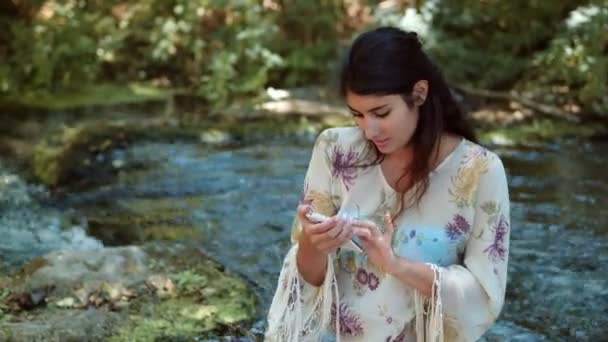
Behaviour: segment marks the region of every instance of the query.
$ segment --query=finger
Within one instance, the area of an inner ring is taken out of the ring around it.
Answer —
[[[341,219],[337,218],[332,218],[331,226],[328,226],[329,223],[327,221],[319,224],[314,225],[311,229],[311,240],[313,243],[321,245],[328,241],[335,239],[341,232],[344,224]]]
[[[335,228],[338,222],[338,220],[332,217],[332,218],[320,223],[311,223],[310,229],[309,230],[310,234],[323,234],[328,232]]]
[[[392,241],[393,234],[394,230],[394,226],[392,220],[390,212],[387,211],[384,216],[385,229],[384,236],[385,237],[387,241]]]
[[[334,235],[328,235],[326,240],[318,242],[323,248],[332,250],[340,246],[349,239],[352,233],[352,220],[347,218],[341,218],[339,222],[336,226],[330,233],[337,233]]]
[[[342,217],[341,216],[338,220],[334,229],[332,232],[333,234],[330,235],[330,239],[338,239],[340,235],[344,233],[345,231],[348,232],[348,227],[352,224],[352,220],[348,218]]]
[[[351,223],[345,225],[342,231],[337,238],[337,242],[340,246],[346,242],[352,238],[353,234],[353,231],[352,220]]]
[[[328,231],[327,230],[326,236],[327,240],[336,240],[344,231],[347,224],[345,220],[343,219],[338,221],[334,227]]]
[[[354,234],[361,238],[370,239],[372,236],[371,232],[368,229],[364,228],[356,227],[356,225],[353,229]]]
[[[334,250],[341,245],[339,238],[344,232],[347,229],[342,229],[336,237],[330,238],[325,239],[319,242],[319,249],[325,250],[330,252]],[[339,229],[337,226],[335,229]]]
[[[306,215],[310,210],[312,210],[311,206],[306,204],[300,204],[297,208],[297,218],[302,226],[303,230],[307,235],[310,234],[309,229],[310,231],[310,226],[314,224],[314,223],[309,220]]]
[[[362,246],[365,251],[370,251],[368,250],[372,249],[373,243],[367,238],[362,237],[358,240],[360,241]]]
[[[381,233],[377,226],[373,222],[367,221],[357,221],[354,225],[359,228],[360,228],[369,232],[371,238],[372,237],[376,237],[381,235]]]
[[[308,221],[308,220],[305,215],[311,210],[311,205],[301,204],[297,207],[297,214],[299,218],[302,222],[304,220]]]

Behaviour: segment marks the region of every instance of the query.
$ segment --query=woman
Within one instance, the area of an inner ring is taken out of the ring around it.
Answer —
[[[478,339],[497,318],[503,306],[506,284],[510,226],[508,189],[504,167],[497,155],[476,144],[471,128],[465,120],[440,72],[427,57],[415,33],[384,27],[360,35],[352,45],[341,74],[341,90],[358,127],[326,129],[317,139],[306,176],[304,190],[292,233],[293,245],[286,257],[269,313],[267,341],[471,341]],[[354,237],[362,244],[364,251],[360,253],[343,247]],[[331,218],[321,223],[311,222],[308,215],[311,211]]]

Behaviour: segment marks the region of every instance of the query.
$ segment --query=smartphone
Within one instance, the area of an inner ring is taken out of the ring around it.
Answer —
[[[363,248],[361,244],[356,239],[356,237],[353,237],[350,241],[340,247],[350,250],[361,253],[363,252]],[[319,223],[323,222],[328,219],[330,218],[322,214],[314,212],[311,212],[306,214],[306,216],[311,222],[315,223]]]

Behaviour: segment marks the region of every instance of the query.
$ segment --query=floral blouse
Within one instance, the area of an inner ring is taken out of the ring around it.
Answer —
[[[405,210],[394,222],[393,250],[399,256],[429,264],[435,272],[434,296],[428,299],[369,262],[364,254],[341,248],[330,256],[324,282],[319,288],[307,283],[298,272],[295,258],[301,226],[296,217],[292,230],[293,245],[286,256],[268,316],[267,341],[476,341],[497,318],[503,305],[506,285],[510,227],[509,200],[505,169],[497,155],[463,138],[458,146],[431,172],[429,186],[418,206]],[[311,204],[316,211],[329,216],[340,213],[381,223],[383,215],[387,210],[394,214],[398,207],[398,195],[386,181],[379,165],[369,166],[367,143],[358,127],[327,129],[316,139],[300,202]]]

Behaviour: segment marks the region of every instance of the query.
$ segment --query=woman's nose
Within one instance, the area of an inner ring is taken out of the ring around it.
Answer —
[[[379,126],[377,121],[373,119],[367,119],[365,120],[364,127],[365,134],[367,139],[373,139],[377,137],[379,132]]]

